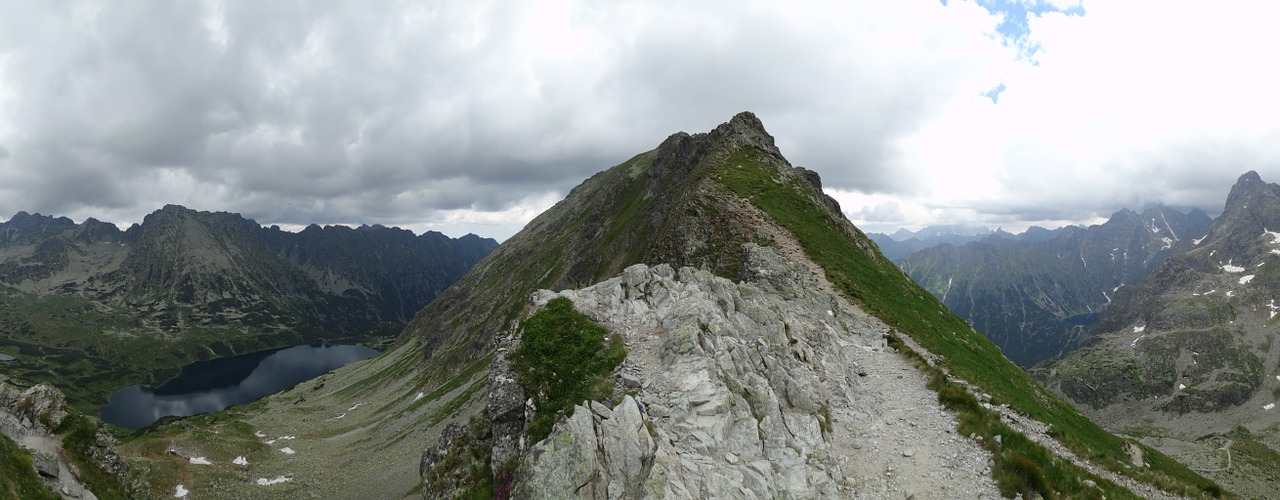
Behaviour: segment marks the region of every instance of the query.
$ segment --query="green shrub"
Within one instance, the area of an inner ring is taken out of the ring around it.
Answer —
[[[557,417],[570,413],[574,405],[585,400],[600,400],[612,394],[611,372],[622,362],[627,353],[620,338],[615,336],[606,346],[606,329],[575,310],[568,299],[560,297],[550,300],[545,307],[522,322],[520,326],[521,343],[510,355],[511,364],[526,392],[532,395],[538,412],[528,424],[528,435],[536,442],[548,436]]]

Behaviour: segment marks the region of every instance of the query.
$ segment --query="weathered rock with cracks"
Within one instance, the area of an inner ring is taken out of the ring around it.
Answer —
[[[741,284],[691,268],[637,265],[627,268],[622,275],[584,289],[535,294],[534,303],[538,308],[556,296],[568,297],[580,311],[624,338],[630,351],[617,376],[618,392],[627,394],[614,407],[586,401],[556,426],[549,438],[529,446],[520,461],[514,493],[517,498],[820,498],[876,497],[916,490],[968,497],[997,494],[985,470],[989,458],[973,442],[954,436],[954,419],[942,412],[915,372],[912,380],[860,376],[901,358],[884,350],[883,326],[819,287],[816,278],[805,268],[769,248],[744,244]],[[901,397],[927,415],[908,427],[897,422],[901,414],[886,406]],[[897,423],[910,431],[885,431]]]

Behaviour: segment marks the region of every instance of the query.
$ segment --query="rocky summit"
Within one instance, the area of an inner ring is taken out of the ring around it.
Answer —
[[[754,116],[740,115],[708,134],[676,134],[655,149],[592,178],[492,254],[448,293],[469,294],[472,308],[502,296],[502,322],[462,331],[487,334],[488,343],[465,348],[492,353],[487,394],[469,421],[449,426],[424,454],[420,469],[425,498],[460,497],[480,491],[525,498],[850,497],[976,497],[980,495],[1133,494],[1159,498],[1163,493],[1139,481],[1178,477],[1164,487],[1196,492],[1213,486],[1153,451],[1162,470],[1133,470],[1129,447],[1060,403],[1000,355],[998,350],[911,282],[823,195],[817,174],[788,165]],[[525,432],[540,409],[506,357],[521,348],[523,318],[534,318],[553,297],[563,297],[625,342],[630,352],[613,375],[613,395],[581,401],[564,413],[549,436],[532,438]],[[427,346],[464,348],[465,343],[433,340],[458,335],[425,323],[419,332]],[[466,286],[503,269],[521,286],[495,290]],[[418,316],[440,325],[475,325],[464,318],[454,321],[439,300]],[[1016,478],[1050,474],[1066,480],[1039,491]],[[647,238],[604,252],[616,238],[660,232],[667,240]],[[547,241],[575,249],[551,247],[544,260],[514,260],[510,257],[548,250]],[[1035,470],[1030,476],[1015,472],[1015,460]],[[1048,434],[1077,436],[1061,443]],[[901,352],[921,354],[917,364]]]

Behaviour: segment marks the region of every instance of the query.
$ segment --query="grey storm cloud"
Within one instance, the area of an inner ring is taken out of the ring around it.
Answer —
[[[919,214],[912,203],[939,198],[938,189],[966,189],[938,178],[967,152],[921,158],[919,153],[956,147],[943,132],[924,142],[903,142],[941,123],[963,130],[985,126],[946,118],[973,101],[995,105],[980,93],[1008,82],[997,109],[1030,110],[1006,119],[1010,128],[966,141],[1006,140],[1015,152],[987,171],[1013,172],[994,196],[966,199],[967,210],[1003,219],[1011,209],[1045,212],[1043,200],[1052,198],[1058,218],[1156,198],[1158,188],[1188,207],[1208,200],[1205,167],[1187,166],[1194,161],[1222,166],[1227,155],[1190,146],[1187,155],[1145,154],[1130,158],[1107,185],[1043,190],[1044,175],[1024,170],[1075,168],[1052,162],[1065,155],[1026,146],[1027,120],[1070,123],[1072,108],[1026,106],[1028,98],[1054,103],[1067,91],[1027,96],[1038,84],[1019,54],[992,37],[1001,18],[970,2],[798,2],[529,2],[441,1],[427,2],[211,1],[23,2],[7,6],[0,20],[0,218],[20,210],[131,222],[166,203],[239,212],[268,224],[374,223],[428,226],[454,211],[524,214],[593,174],[659,144],[669,133],[707,131],[743,109],[757,113],[793,163],[819,171],[829,188],[902,197],[892,211],[844,204],[850,214],[874,214],[887,225]],[[1268,157],[1245,151],[1222,175],[1233,177]],[[1061,44],[1047,42],[1038,56],[1052,69]],[[1058,22],[1046,15],[1028,25],[1033,38],[1041,22]],[[1133,193],[1148,173],[1159,180]],[[1102,165],[1116,155],[1084,159]]]
[[[885,156],[882,136],[910,123],[912,94],[907,91],[863,112],[880,118],[861,120],[794,112],[835,61],[814,46],[822,41],[794,34],[759,8],[717,23],[686,22],[714,11],[658,13],[632,33],[633,40],[591,40],[607,50],[591,67],[540,59],[537,53],[522,52],[525,19],[537,8],[512,3],[174,2],[129,2],[118,4],[24,4],[4,22],[5,82],[12,95],[8,116],[17,133],[2,171],[6,191],[2,209],[64,213],[96,208],[146,211],[170,201],[208,202],[250,214],[285,217],[302,224],[317,214],[283,208],[284,204],[317,205],[361,210],[338,219],[349,220],[394,210],[499,209],[526,196],[550,190],[562,192],[590,174],[657,144],[671,132],[706,130],[744,108],[759,112],[808,162],[839,166],[828,172],[829,181],[888,190],[889,180],[874,168]],[[825,88],[823,98],[842,101],[843,92],[863,92],[883,85],[870,79],[848,88]],[[585,7],[582,22],[611,22],[618,13]],[[378,201],[417,192],[422,194],[406,207]],[[204,191],[197,196],[174,191],[184,188]]]
[[[456,179],[476,192],[465,202],[452,192],[422,202],[426,207],[497,206],[504,202],[484,191],[559,181],[566,175],[581,173],[583,159],[532,164],[518,153],[553,158],[562,151],[540,151],[540,133],[556,125],[556,116],[540,115],[548,122],[508,137],[504,114],[519,120],[520,110],[485,109],[481,87],[486,78],[502,78],[501,74],[484,75],[474,65],[488,50],[486,38],[470,47],[455,48],[456,20],[449,12],[425,14],[418,23],[405,23],[406,11],[380,9],[400,5],[287,2],[206,4],[204,9],[173,2],[130,2],[8,17],[5,45],[33,47],[15,52],[5,72],[16,94],[13,115],[22,133],[6,176],[19,201],[47,211],[69,210],[77,205],[119,207],[163,195],[139,192],[132,187],[161,170],[177,170],[199,183],[226,187],[232,197],[259,192],[290,198],[379,198],[434,181]],[[498,29],[503,19],[488,19]]]

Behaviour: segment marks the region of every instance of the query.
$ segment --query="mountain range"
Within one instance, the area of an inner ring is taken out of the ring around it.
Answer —
[[[1108,427],[1141,438],[1153,446],[1200,461],[1205,472],[1241,494],[1263,497],[1273,495],[1280,448],[1280,345],[1275,328],[1280,285],[1280,185],[1264,182],[1256,172],[1247,172],[1232,186],[1223,210],[1204,235],[1187,242],[1184,253],[1171,257],[1139,284],[1122,288],[1097,323],[1094,338],[1080,349],[1035,371],[1049,386]]]
[[[941,244],[909,254],[897,263],[917,282],[998,345],[1008,358],[1027,368],[1046,358],[1062,355],[1077,346],[1120,287],[1139,282],[1166,259],[1192,246],[1192,240],[1203,235],[1212,220],[1198,208],[1185,213],[1163,207],[1153,207],[1139,213],[1126,209],[1115,213],[1103,224],[1086,227],[1070,226],[1051,231],[1028,231],[1029,237],[1012,238],[996,235],[961,245]]]
[[[433,232],[417,235],[402,229],[379,226],[310,226],[296,233],[262,225],[233,213],[201,212],[170,204],[123,231],[114,225],[90,219],[78,224],[66,218],[20,212],[0,225],[0,351],[17,357],[5,364],[6,372],[17,379],[63,383],[75,405],[103,404],[107,393],[133,382],[157,383],[177,373],[177,368],[190,361],[326,340],[349,339],[375,343],[392,338],[416,313],[496,246],[496,241],[471,235],[455,239]]]
[[[1015,235],[998,228],[993,230],[983,227],[960,225],[935,225],[925,227],[917,231],[901,228],[892,234],[876,233],[868,233],[867,236],[878,245],[882,254],[889,259],[896,261],[916,252],[943,244],[959,245],[992,237],[1019,239],[1023,235]],[[1039,233],[1029,229],[1025,234],[1032,238]]]

